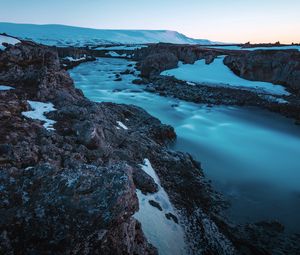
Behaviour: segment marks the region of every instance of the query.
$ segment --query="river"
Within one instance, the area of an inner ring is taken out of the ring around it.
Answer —
[[[186,102],[172,98],[168,98],[144,91],[142,87],[131,83],[136,77],[132,75],[122,75],[122,81],[115,81],[115,74],[128,68],[127,64],[134,63],[123,59],[115,59],[101,58],[94,62],[84,63],[71,70],[70,74],[74,81],[76,87],[81,89],[88,99],[98,102],[111,102],[137,105],[143,108],[166,124],[170,124],[175,128],[178,138],[174,145],[174,149],[191,153],[193,157],[201,162],[207,178],[211,179],[215,189],[223,193],[226,198],[231,202],[231,206],[226,212],[229,218],[236,223],[241,223],[265,220],[278,220],[285,225],[288,230],[294,232],[300,232],[300,127],[293,124],[293,121],[277,114],[256,108],[242,107],[218,106],[212,107]]]

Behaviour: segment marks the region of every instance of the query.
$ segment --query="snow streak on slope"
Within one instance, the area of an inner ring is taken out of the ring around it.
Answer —
[[[182,44],[211,44],[210,40],[201,40],[189,38],[184,35],[174,31],[162,30],[107,30],[84,28],[59,25],[39,25],[25,24],[3,23],[0,22],[0,33],[5,33],[19,37],[23,39],[29,39],[43,44],[61,46],[83,46],[90,45],[113,44],[133,44],[156,43],[160,42]]]

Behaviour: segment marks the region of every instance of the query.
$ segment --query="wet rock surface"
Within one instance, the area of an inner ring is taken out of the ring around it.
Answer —
[[[264,223],[247,227],[230,225],[222,215],[222,211],[227,205],[222,196],[214,191],[204,176],[200,164],[194,161],[190,155],[169,150],[167,145],[177,137],[173,128],[163,124],[138,107],[108,103],[93,103],[83,97],[82,92],[74,88],[71,78],[61,67],[58,55],[55,49],[26,42],[0,52],[0,84],[14,87],[13,91],[0,91],[0,193],[1,201],[0,214],[0,253],[9,254],[77,254],[157,254],[157,249],[147,242],[139,222],[131,216],[139,209],[136,187],[145,193],[155,193],[158,187],[150,176],[142,172],[139,167],[146,157],[150,160],[161,182],[161,186],[165,189],[178,212],[178,219],[168,215],[170,219],[183,225],[186,231],[186,241],[192,254],[282,254],[281,251],[296,255],[299,250],[299,236],[287,237],[279,227]],[[56,121],[53,131],[46,130],[41,121],[25,118],[21,112],[31,110],[27,100],[33,100],[53,103],[56,110],[46,114],[47,117]],[[126,124],[127,129],[118,128],[119,121]],[[265,230],[269,233],[266,240]],[[194,57],[189,57],[188,61],[192,61]]]

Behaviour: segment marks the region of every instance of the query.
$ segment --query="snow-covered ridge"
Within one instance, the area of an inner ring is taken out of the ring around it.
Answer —
[[[24,39],[34,40],[36,42],[48,45],[63,46],[82,46],[91,45],[114,44],[135,44],[156,43],[160,42],[182,44],[212,44],[212,42],[208,40],[197,39],[193,39],[175,31],[163,30],[111,30],[95,29],[58,25],[40,25],[24,24],[4,23],[0,22],[0,33],[6,33]]]

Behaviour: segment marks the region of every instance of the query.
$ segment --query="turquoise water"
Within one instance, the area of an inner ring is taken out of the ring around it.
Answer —
[[[82,64],[69,72],[75,82],[76,87],[82,89],[86,97],[97,102],[108,101],[112,102],[138,105],[163,122],[174,127],[178,136],[174,149],[191,153],[193,157],[200,161],[207,177],[212,180],[214,187],[225,195],[232,205],[227,213],[232,220],[238,223],[275,219],[283,223],[289,230],[300,232],[300,127],[295,125],[292,121],[279,115],[255,108],[218,106],[210,108],[204,105],[199,105],[182,101],[172,98],[167,98],[143,91],[141,87],[130,82],[137,77],[133,75],[123,75],[123,80],[119,82],[114,81],[116,73],[126,69],[129,62],[121,59],[98,59],[97,61]]]

